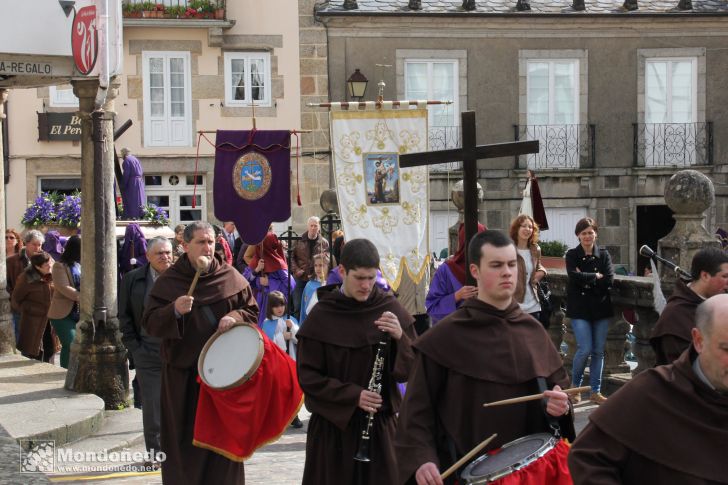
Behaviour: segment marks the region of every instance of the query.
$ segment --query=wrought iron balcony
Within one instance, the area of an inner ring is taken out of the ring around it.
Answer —
[[[538,171],[543,170],[572,169],[593,167],[595,163],[595,124],[563,124],[561,125],[514,125],[514,136],[516,141],[523,140],[538,140],[540,144],[540,150],[538,154],[522,155],[516,158],[516,168],[530,168]]]
[[[461,147],[461,135],[459,126],[437,126],[429,128],[428,133],[429,150],[431,151],[458,148]],[[462,162],[452,162],[433,165],[430,166],[430,171],[443,172],[458,170],[462,170]]]
[[[156,1],[140,0],[123,0],[122,9],[124,18],[177,19],[209,19],[224,20],[226,16],[225,4],[225,0],[160,0]]]
[[[633,123],[633,160],[635,166],[657,167],[662,166],[673,166],[682,167],[696,165],[708,165],[713,163],[713,127],[712,122],[703,122],[699,123]]]

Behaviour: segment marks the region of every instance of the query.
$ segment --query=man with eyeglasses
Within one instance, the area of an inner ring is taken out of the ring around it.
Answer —
[[[156,452],[160,451],[160,411],[161,365],[160,349],[161,339],[148,335],[141,325],[146,299],[158,276],[172,266],[172,246],[170,241],[163,237],[154,237],[147,242],[147,264],[125,274],[122,280],[118,300],[119,306],[118,315],[123,342],[133,358],[137,377],[140,383],[145,445],[151,456],[155,456]]]

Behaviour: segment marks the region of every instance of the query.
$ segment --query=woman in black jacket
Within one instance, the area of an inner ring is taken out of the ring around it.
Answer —
[[[613,270],[610,257],[607,251],[596,245],[598,227],[595,220],[587,217],[577,221],[575,231],[580,243],[577,247],[570,249],[565,256],[568,275],[567,304],[567,315],[570,319],[577,346],[572,368],[572,387],[580,387],[587,359],[591,355],[590,371],[591,401],[600,404],[607,399],[600,393],[605,345],[609,323],[613,313],[609,291],[613,282]],[[571,401],[578,403],[582,397],[575,394]]]

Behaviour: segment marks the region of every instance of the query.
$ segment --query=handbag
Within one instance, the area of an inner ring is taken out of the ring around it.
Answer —
[[[551,316],[553,312],[553,305],[550,299],[551,295],[551,291],[547,281],[541,280],[536,287],[539,303],[541,307],[539,318],[539,320],[545,328],[549,328]]]

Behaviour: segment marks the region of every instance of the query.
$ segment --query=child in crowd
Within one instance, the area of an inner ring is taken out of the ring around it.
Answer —
[[[302,326],[310,310],[309,306],[310,304],[312,309],[315,302],[311,305],[312,300],[315,294],[317,289],[326,283],[326,278],[329,261],[329,257],[328,253],[322,253],[314,256],[313,259],[316,279],[310,280],[306,285],[303,292],[300,316],[300,324]]]
[[[296,360],[296,335],[299,328],[298,323],[293,315],[286,315],[286,299],[282,292],[278,291],[271,291],[268,295],[266,311],[266,318],[261,325],[262,329],[266,336],[282,350],[288,354],[292,359]],[[297,415],[290,425],[297,429],[303,426]]]

